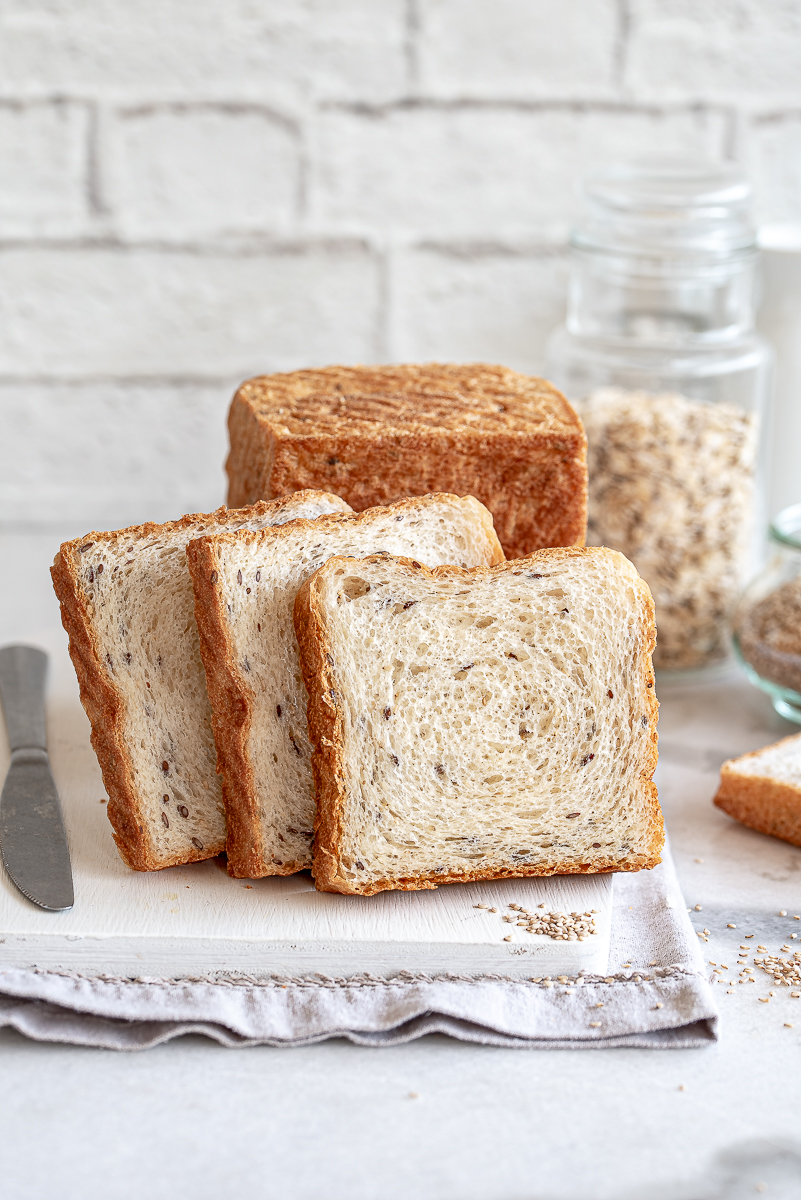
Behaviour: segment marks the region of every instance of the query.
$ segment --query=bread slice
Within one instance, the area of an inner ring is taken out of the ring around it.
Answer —
[[[801,846],[801,734],[795,734],[762,749],[725,762],[721,769],[720,787],[714,799],[715,805],[743,824],[755,830]]]
[[[406,497],[437,491],[476,496],[492,513],[496,531],[508,559],[521,556],[543,547],[585,543],[587,495],[586,442],[581,421],[566,400],[550,383],[499,366],[426,364],[371,367],[333,367],[255,378],[241,385],[230,409],[229,504],[240,505],[296,488],[319,487],[334,490],[359,511]]]
[[[187,542],[200,534],[243,528],[254,530],[326,512],[348,510],[347,504],[331,494],[307,491],[235,512],[222,508],[208,515],[195,514],[167,524],[147,524],[113,532],[93,532],[61,546],[51,571],[72,658],[109,800],[107,809],[121,857],[132,869],[151,870],[211,857],[225,849],[226,833],[220,781],[216,774],[210,710],[194,617],[194,598],[185,553]]]
[[[428,563],[492,564],[504,559],[488,511],[474,499],[434,494],[349,516],[338,514],[258,533],[243,532],[201,538],[189,545],[188,554],[195,590],[197,620],[211,703],[228,823],[228,860],[230,873],[243,877],[290,874],[310,866],[314,808],[311,752],[306,723],[306,700],[293,624],[294,599],[305,580],[332,554],[364,555],[379,551],[411,554]]]
[[[296,602],[295,621],[309,701],[308,714],[318,806],[313,871],[319,889],[365,895],[385,890],[433,888],[442,883],[516,876],[640,870],[658,864],[665,833],[653,775],[657,759],[657,707],[651,658],[655,642],[654,608],[649,590],[623,555],[606,549],[550,549],[491,569],[426,568],[405,558],[331,559],[306,583]]]

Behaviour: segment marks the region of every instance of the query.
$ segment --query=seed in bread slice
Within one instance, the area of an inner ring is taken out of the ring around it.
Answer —
[[[796,734],[756,751],[724,763],[721,769],[720,787],[714,799],[715,805],[743,824],[801,847],[801,734]]]
[[[230,873],[242,877],[289,874],[311,866],[314,796],[306,715],[306,700],[293,624],[295,594],[306,580],[331,554],[365,555],[380,551],[409,554],[426,563],[490,564],[504,560],[489,512],[472,497],[435,494],[372,509],[355,516],[337,514],[256,533],[244,531],[197,539],[187,547],[195,590],[197,621],[210,698],[228,822],[228,860]]]
[[[366,895],[389,889],[433,888],[442,883],[502,877],[637,870],[658,864],[664,835],[661,812],[652,778],[657,759],[657,712],[651,656],[656,639],[652,595],[629,561],[610,549],[550,549],[489,569],[427,568],[403,558],[331,559],[307,582],[296,600],[295,621],[309,701],[308,713],[317,799],[313,873],[319,889]]]
[[[544,380],[490,364],[434,364],[332,367],[259,377],[242,384],[230,409],[229,504],[251,503],[299,487],[323,487],[343,496],[357,511],[434,491],[474,495],[492,512],[497,534],[508,558],[520,557],[542,547],[583,544],[586,531],[586,441],[581,421],[564,396]]]
[[[113,532],[93,532],[61,546],[51,571],[84,707],[91,723],[91,736],[108,794],[108,813],[119,852],[130,868],[151,870],[212,857],[225,849],[226,831],[220,781],[216,773],[210,710],[194,617],[194,597],[186,559],[186,543],[200,534],[240,528],[257,529],[327,512],[351,510],[338,496],[309,491],[236,511],[221,508],[210,514],[195,514],[167,524],[147,524]]]

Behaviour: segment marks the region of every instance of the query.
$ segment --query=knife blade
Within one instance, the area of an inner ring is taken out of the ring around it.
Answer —
[[[68,846],[61,808],[47,753],[44,695],[48,655],[32,646],[12,645],[0,649],[0,699],[5,717],[11,752],[11,762],[0,797],[0,852],[9,875],[19,891],[35,904],[49,911],[62,911],[74,905],[74,892]]]

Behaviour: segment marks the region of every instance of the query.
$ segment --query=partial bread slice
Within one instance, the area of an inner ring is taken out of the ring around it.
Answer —
[[[507,558],[519,557],[543,547],[584,544],[587,512],[586,440],[580,419],[562,394],[547,381],[495,365],[430,363],[375,366],[334,366],[255,378],[240,386],[230,409],[229,504],[248,503],[300,487],[328,487],[344,497],[357,511],[425,493],[444,492],[475,496],[489,509]]]
[[[492,564],[504,558],[488,511],[473,498],[441,494],[406,499],[392,506],[371,509],[356,516],[335,515],[259,533],[242,532],[198,539],[187,548],[195,590],[197,619],[210,699],[228,822],[228,860],[231,873],[242,878],[291,873],[310,867],[314,806],[311,753],[306,720],[306,700],[293,625],[294,599],[305,580],[332,554],[365,555],[378,551],[411,554],[428,563]]]
[[[210,514],[195,514],[167,524],[147,524],[113,532],[95,532],[61,546],[51,571],[84,707],[91,723],[91,736],[109,798],[108,813],[120,855],[132,869],[151,870],[211,857],[225,849],[226,832],[220,781],[216,774],[211,717],[194,616],[194,599],[185,550],[189,540],[201,534],[241,528],[256,529],[326,512],[349,510],[345,502],[330,494],[309,491],[236,511],[221,508]]]
[[[715,805],[743,824],[755,830],[801,846],[801,734],[795,734],[766,747],[722,764],[720,787],[714,799]]]
[[[365,895],[388,889],[415,890],[460,881],[517,876],[640,870],[658,864],[665,834],[653,776],[657,758],[657,707],[651,658],[655,642],[654,608],[649,590],[623,555],[606,549],[551,549],[489,569],[426,568],[405,558],[332,559],[311,578],[298,596],[294,616],[309,700],[308,712],[318,808],[312,872],[319,889]]]

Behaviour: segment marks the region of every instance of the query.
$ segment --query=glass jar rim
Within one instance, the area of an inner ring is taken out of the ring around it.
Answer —
[[[801,503],[784,508],[774,519],[769,526],[769,534],[772,540],[788,547],[801,551]]]

